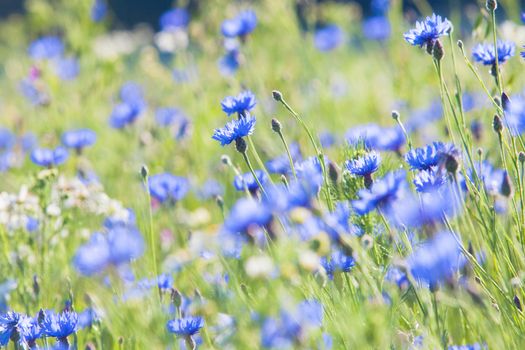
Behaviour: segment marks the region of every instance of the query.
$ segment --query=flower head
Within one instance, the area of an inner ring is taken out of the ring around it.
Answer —
[[[229,116],[236,113],[240,116],[245,116],[247,112],[251,111],[255,107],[256,103],[256,99],[254,94],[251,91],[247,90],[240,93],[236,96],[229,96],[225,98],[221,101],[221,106],[223,111]]]
[[[224,222],[224,231],[231,233],[242,233],[247,231],[252,226],[263,226],[270,222],[272,216],[271,212],[266,205],[247,198],[242,198],[237,201],[230,211],[228,216]]]
[[[373,173],[378,169],[381,162],[381,158],[378,152],[372,151],[365,155],[356,159],[346,161],[345,165],[349,172],[354,175],[363,176],[367,176]]]
[[[57,76],[61,79],[66,81],[75,79],[78,75],[80,70],[78,60],[73,57],[61,57],[61,58],[54,60],[54,69]]]
[[[364,189],[359,191],[359,199],[352,202],[356,214],[363,215],[377,208],[388,208],[399,196],[406,185],[405,178],[405,174],[402,170],[397,172],[390,172],[382,179],[376,181],[370,190]]]
[[[102,21],[105,17],[107,13],[108,7],[105,1],[106,0],[94,0],[91,9],[90,15],[93,22],[98,22]]]
[[[162,173],[151,176],[148,182],[149,184],[149,189],[151,196],[157,200],[162,203],[167,202],[165,201],[177,202],[184,198],[187,193],[189,189],[189,182],[186,178],[173,175],[169,173]]]
[[[232,120],[227,123],[224,127],[219,129],[215,129],[212,139],[216,140],[220,142],[221,146],[227,145],[239,138],[241,138],[252,134],[254,130],[256,119],[253,115],[247,115],[247,116],[236,120]]]
[[[199,332],[199,331],[204,325],[204,319],[201,317],[184,317],[186,318],[181,318],[168,321],[167,326],[168,331],[177,335],[178,336],[190,336],[194,335]]]
[[[64,46],[60,38],[56,36],[44,36],[34,41],[29,45],[28,52],[31,58],[38,60],[52,59],[60,57],[63,53],[64,49]]]
[[[65,147],[72,148],[77,150],[81,150],[86,147],[94,144],[96,140],[96,133],[89,129],[78,129],[74,130],[71,130],[63,133],[61,139],[61,140]]]
[[[54,149],[37,148],[32,151],[30,157],[32,162],[40,166],[47,167],[60,165],[66,161],[68,157],[68,151],[63,147],[58,147]]]
[[[494,48],[494,44],[480,43],[474,47],[472,52],[474,60],[485,65],[493,66],[496,62],[496,57]],[[497,56],[499,65],[504,63],[515,54],[515,45],[513,42],[505,41],[498,41],[497,46]]]
[[[316,30],[314,36],[314,44],[316,48],[320,51],[325,52],[330,51],[338,47],[343,43],[344,39],[344,34],[340,27],[334,24],[330,24],[332,25],[327,25]]]
[[[60,339],[66,338],[77,330],[78,316],[76,312],[66,310],[59,314],[52,311],[45,312],[45,316],[42,321],[41,326],[45,335],[50,337],[54,337]]]
[[[254,11],[250,10],[246,10],[241,12],[235,17],[231,19],[224,20],[221,26],[221,31],[224,36],[228,38],[240,37],[244,37],[252,32],[255,28],[257,24],[257,17]]]
[[[446,183],[447,179],[446,174],[436,169],[430,169],[428,170],[424,170],[418,173],[415,177],[413,181],[414,185],[415,185],[416,191],[421,192],[428,193],[433,192],[437,190]]]
[[[233,184],[237,191],[244,191],[246,187],[249,191],[253,191],[258,190],[259,186],[256,180],[251,172],[244,173],[246,174],[235,176]],[[257,178],[263,186],[267,181],[267,176],[262,170],[256,169],[255,171]]]
[[[161,16],[159,22],[162,31],[166,31],[178,29],[185,29],[188,25],[190,21],[190,15],[186,9],[182,8],[175,8],[165,12]]]
[[[8,311],[7,313],[0,315],[0,346],[7,346],[11,336],[17,327],[21,319],[21,315],[13,311]]]
[[[409,151],[405,156],[405,160],[410,166],[411,170],[427,170],[433,167],[438,165],[439,161],[439,153],[444,148],[444,144],[440,142],[433,142],[433,143],[422,148],[416,148]]]
[[[426,17],[425,21],[416,22],[416,28],[412,29],[406,33],[404,35],[405,40],[409,43],[414,46],[418,46],[422,47],[425,45],[433,45],[435,41],[439,39],[439,37],[448,35],[452,28],[452,24],[446,18],[444,19],[438,15],[434,14],[430,17]]]

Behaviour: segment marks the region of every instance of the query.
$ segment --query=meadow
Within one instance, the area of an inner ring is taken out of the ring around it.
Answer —
[[[523,349],[525,342],[524,284],[525,274],[525,117],[524,74],[525,19],[518,1],[481,1],[465,7],[452,1],[447,13],[435,13],[427,1],[373,0],[366,11],[355,3],[292,1],[182,1],[161,16],[156,27],[145,25],[123,30],[105,0],[26,0],[26,12],[0,22],[0,348],[19,349]]]

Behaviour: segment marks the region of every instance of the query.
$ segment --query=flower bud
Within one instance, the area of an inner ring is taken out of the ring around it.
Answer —
[[[444,50],[443,46],[439,40],[436,40],[432,48],[432,54],[433,58],[437,61],[441,61],[444,56]]]
[[[272,118],[271,122],[272,130],[277,133],[280,133],[282,128],[281,124],[276,118]]]
[[[500,194],[505,197],[510,197],[512,194],[512,182],[509,175],[508,174],[508,173],[505,169],[503,176],[502,182],[500,188]]]
[[[525,153],[522,151],[520,151],[518,155],[518,158],[519,162],[523,163],[521,164],[525,163]]]
[[[229,165],[233,164],[231,162],[231,160],[228,155],[222,155],[221,158],[221,162],[225,165],[231,166]]]
[[[235,140],[235,144],[236,148],[239,153],[245,153],[247,149],[247,145],[246,141],[242,138],[240,137]]]
[[[463,40],[458,40],[457,43],[458,47],[462,50],[463,50],[464,45],[462,41]]]
[[[146,179],[148,177],[149,171],[146,165],[142,165],[140,171],[140,172],[142,179]]]
[[[277,90],[273,90],[272,93],[272,95],[275,101],[280,102],[282,101],[283,97],[281,92]]]
[[[497,115],[495,115],[493,119],[493,127],[494,131],[498,134],[502,134],[501,133],[503,129],[503,124],[501,118]]]
[[[501,107],[505,110],[509,107],[510,103],[510,99],[508,95],[504,92],[503,92],[501,96]]]
[[[496,10],[498,5],[496,0],[487,0],[486,3],[486,7],[488,11],[494,11]]]
[[[392,118],[397,121],[400,117],[400,115],[398,111],[394,110],[392,112]]]

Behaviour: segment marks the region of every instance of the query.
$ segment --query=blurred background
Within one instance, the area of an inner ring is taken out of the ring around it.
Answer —
[[[174,6],[182,6],[186,7],[194,14],[198,14],[199,10],[200,4],[211,0],[155,0],[151,1],[137,0],[108,0],[107,3],[110,10],[114,16],[114,25],[120,28],[130,28],[140,23],[147,23],[154,27],[158,27],[158,18],[164,12]],[[465,13],[470,7],[477,8],[485,1],[465,0],[409,0],[404,2],[404,7],[406,11],[412,9],[415,11],[429,6],[438,12],[444,14],[449,14],[453,11],[457,11]],[[309,8],[322,8],[323,4],[332,3],[355,4],[359,4],[365,15],[369,15],[374,11],[371,7],[371,0],[288,0],[295,2],[300,17],[300,9]],[[28,0],[0,0],[0,18],[5,18],[15,14],[23,14]],[[260,2],[263,0],[254,0],[253,3]],[[508,1],[499,1],[504,5]],[[522,8],[525,1],[520,1]],[[269,2],[282,0],[266,0]],[[47,1],[53,4],[54,0]],[[508,15],[520,15],[515,13],[511,14]],[[500,12],[500,16],[504,13]]]

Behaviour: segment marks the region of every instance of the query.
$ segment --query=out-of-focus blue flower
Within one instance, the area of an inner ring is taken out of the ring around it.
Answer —
[[[115,105],[110,116],[110,125],[114,128],[121,129],[128,125],[133,123],[139,115],[138,111],[134,109],[131,105],[124,103],[120,103]]]
[[[256,120],[255,116],[249,115],[238,119],[229,121],[224,127],[219,129],[215,129],[212,139],[216,140],[220,142],[221,146],[227,145],[239,138],[245,137],[251,135],[254,131]]]
[[[66,310],[59,314],[52,311],[45,312],[45,316],[42,321],[41,326],[44,334],[49,337],[54,337],[60,339],[64,339],[75,332],[77,331],[78,316],[76,312]]]
[[[462,253],[459,245],[453,233],[446,231],[437,234],[425,242],[415,250],[413,254],[406,259],[411,273],[417,281],[427,284],[432,287],[452,277],[454,273],[460,269],[465,264],[466,260]]]
[[[96,133],[89,129],[78,129],[74,130],[71,130],[63,133],[61,139],[63,145],[69,148],[75,149],[75,150],[79,151],[86,147],[94,144],[96,140]]]
[[[106,0],[94,0],[93,4],[92,5],[90,14],[93,22],[98,22],[102,21],[105,17],[107,13],[108,7],[105,1]]]
[[[95,322],[99,321],[100,318],[96,311],[91,307],[88,307],[83,311],[78,314],[78,329],[82,329],[91,327]]]
[[[472,54],[475,61],[483,64],[493,66],[496,62],[496,58],[494,44],[480,43],[473,48]],[[515,45],[513,42],[505,41],[498,41],[497,46],[498,64],[503,64],[504,63],[515,54]]]
[[[182,337],[187,336],[192,336],[199,332],[204,325],[204,319],[201,317],[187,317],[183,318],[171,320],[167,322],[167,327],[168,331]]]
[[[333,146],[336,142],[336,138],[333,133],[332,133],[328,131],[324,131],[319,134],[319,137],[321,145],[324,148],[329,148]]]
[[[167,107],[161,107],[156,110],[155,115],[155,119],[157,123],[161,126],[167,126],[171,125],[181,117],[184,117],[184,114],[181,109],[177,108]]]
[[[509,131],[513,136],[517,136],[521,134],[525,131],[525,99],[521,97],[518,97],[513,99],[507,107],[504,114],[504,122]]]
[[[80,70],[78,60],[73,57],[62,57],[54,60],[54,69],[56,74],[60,79],[65,80],[71,80],[75,79],[78,75]]]
[[[15,145],[16,141],[16,136],[9,130],[5,128],[0,128],[0,151],[5,151],[9,150]]]
[[[44,36],[34,41],[29,45],[28,50],[29,56],[34,59],[40,60],[47,59],[53,59],[62,56],[64,50],[64,46],[60,38],[56,36]]]
[[[303,324],[315,327],[321,327],[323,319],[323,307],[321,303],[316,300],[311,299],[309,300],[305,300],[300,303],[297,307],[297,315],[299,319]]]
[[[13,311],[8,311],[8,312],[0,316],[0,346],[7,346],[11,336],[17,327],[21,318],[21,315]]]
[[[0,283],[0,313],[6,313],[7,311],[7,300],[9,297],[10,292],[17,288],[17,282],[12,279],[8,279],[1,282]]]
[[[237,191],[244,191],[246,187],[250,191],[254,191],[259,188],[258,184],[256,180],[251,172],[248,172],[240,176],[239,175],[235,177],[233,182],[234,186]],[[255,172],[257,178],[263,186],[265,185],[268,180],[266,175],[261,169],[256,169]]]
[[[35,345],[36,340],[42,337],[43,331],[38,322],[35,318],[30,317],[26,316],[22,316],[18,325],[18,329],[20,337],[20,343],[25,344],[31,349],[36,349],[36,343]]]
[[[200,188],[197,193],[198,194],[200,198],[204,199],[215,198],[222,195],[224,191],[222,184],[217,181],[213,179],[208,179]]]
[[[388,282],[395,283],[399,288],[403,288],[407,286],[408,286],[409,282],[408,278],[405,273],[400,270],[400,269],[394,267],[390,267],[392,268],[389,268],[385,276],[385,280],[390,281]]]
[[[344,33],[340,27],[334,24],[330,24],[320,28],[316,29],[314,36],[314,45],[319,51],[323,52],[327,52],[335,49],[340,46],[343,42],[345,38]]]
[[[269,172],[273,174],[280,174],[285,175],[289,174],[292,170],[290,167],[290,161],[287,154],[282,155],[267,161],[265,165]],[[293,163],[301,161],[301,154],[298,143],[294,143],[290,144],[289,148],[292,159],[295,162]]]
[[[307,158],[302,161],[298,162],[294,165],[298,179],[302,181],[303,185],[307,185],[309,189],[313,192],[318,192],[323,182],[322,166],[318,157],[313,156],[308,158]],[[325,158],[325,164],[328,159]]]
[[[414,132],[426,126],[431,125],[432,122],[439,120],[443,117],[443,110],[441,102],[435,101],[428,106],[429,107],[418,109],[413,111],[408,119],[405,124],[405,127],[408,133]]]
[[[226,76],[230,76],[234,74],[239,69],[240,65],[240,51],[237,49],[227,50],[224,56],[221,57],[218,62],[219,71],[220,71],[222,75]]]
[[[45,167],[57,166],[64,163],[68,157],[68,152],[66,148],[60,146],[54,149],[37,148],[32,151],[30,157],[31,161],[37,165]]]
[[[325,257],[321,258],[321,264],[329,278],[332,279],[334,278],[334,273],[338,271],[343,272],[349,272],[355,265],[355,260],[350,256],[346,255],[339,250],[335,250],[330,257]]]
[[[444,147],[444,144],[440,142],[433,142],[433,143],[424,147],[420,148],[416,148],[409,151],[405,156],[405,160],[410,166],[411,170],[428,170],[433,167],[437,166],[439,162],[440,152]]]
[[[37,230],[39,226],[39,222],[38,219],[32,217],[28,217],[26,223],[26,230],[29,232],[33,232]]]
[[[406,33],[404,35],[405,40],[412,45],[421,47],[425,45],[433,45],[435,41],[439,39],[439,37],[448,35],[452,28],[452,24],[446,18],[442,19],[439,15],[434,14],[430,17],[426,17],[425,21],[416,22],[416,28],[412,29]]]
[[[368,176],[377,171],[381,162],[380,154],[374,151],[371,151],[365,155],[356,159],[346,161],[345,166],[351,174],[361,176]]]
[[[257,17],[254,11],[250,10],[246,10],[241,12],[235,17],[231,19],[224,20],[221,26],[221,31],[224,36],[228,38],[240,37],[244,37],[251,33],[255,28],[257,24]]]
[[[255,107],[256,103],[256,99],[254,94],[251,91],[247,90],[240,93],[236,96],[228,96],[221,101],[221,107],[224,112],[229,116],[236,113],[239,117],[243,117]]]
[[[390,7],[390,0],[372,0],[371,3],[371,8],[373,12],[379,14],[383,14],[387,13]]]
[[[424,170],[415,175],[413,182],[417,191],[427,193],[438,191],[437,190],[446,183],[447,179],[446,174],[436,169],[430,169],[428,170]]]
[[[156,277],[156,284],[159,289],[162,290],[166,290],[170,289],[173,285],[174,279],[173,281],[173,276],[170,274],[162,274]]]
[[[358,215],[364,215],[377,208],[382,209],[389,209],[389,207],[402,193],[406,186],[405,175],[403,171],[389,172],[383,179],[376,180],[370,190],[366,189],[359,190],[359,199],[352,202],[353,208]]]
[[[263,204],[247,198],[241,198],[232,207],[228,216],[224,222],[224,231],[231,233],[244,233],[252,226],[259,226],[261,227],[269,223],[272,217],[271,211]]]
[[[364,20],[362,25],[362,29],[364,37],[370,40],[383,41],[389,38],[391,34],[391,29],[390,22],[387,17],[383,16],[374,16]]]
[[[365,124],[367,125],[362,125],[352,128],[347,131],[345,136],[347,141],[350,145],[357,145],[362,142],[367,149],[374,149],[382,151],[393,151],[398,152],[400,149],[406,142],[405,137],[400,127],[380,127],[375,124]]]
[[[94,233],[88,242],[79,247],[74,258],[73,263],[77,270],[84,275],[92,275],[101,272],[110,264],[117,266],[128,262],[141,256],[144,250],[144,241],[139,231],[134,227],[117,226],[109,231],[106,235],[99,233]]]
[[[34,106],[45,105],[49,102],[49,98],[48,94],[43,91],[35,85],[34,81],[30,79],[24,79],[20,81],[19,90],[24,97]]]
[[[478,343],[474,343],[476,344],[466,345],[453,345],[448,347],[448,350],[486,350],[489,348],[485,345],[482,345]]]
[[[162,174],[157,174],[150,177],[148,183],[151,196],[162,203],[166,202],[170,202],[174,203],[179,201],[185,197],[189,189],[189,182],[186,178],[177,176],[169,173],[160,173]]]
[[[146,107],[146,103],[143,96],[142,88],[137,83],[131,82],[127,82],[121,87],[119,95],[122,102],[115,105],[110,116],[110,125],[115,128],[119,129],[133,123],[143,111]]]
[[[188,25],[190,21],[190,14],[186,9],[182,8],[174,8],[162,14],[159,21],[160,27],[162,31],[166,31],[178,29],[185,29]]]

